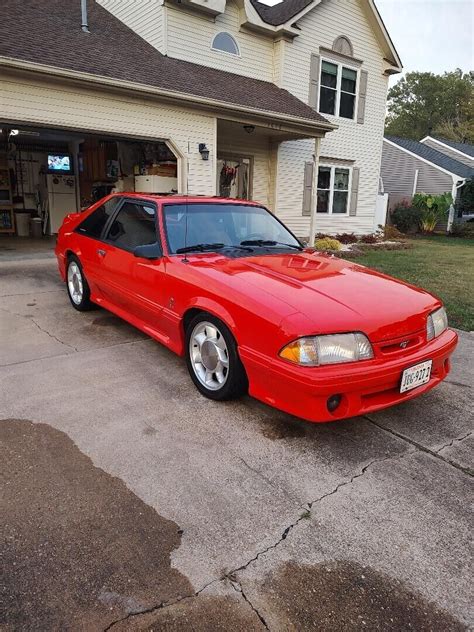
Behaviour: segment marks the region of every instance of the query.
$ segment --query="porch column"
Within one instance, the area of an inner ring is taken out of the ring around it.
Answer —
[[[311,207],[310,229],[309,234],[309,245],[311,248],[314,244],[317,227],[316,211],[317,207],[317,187],[319,163],[320,149],[320,138],[316,138],[315,142],[313,158],[314,165],[313,174],[313,181]]]

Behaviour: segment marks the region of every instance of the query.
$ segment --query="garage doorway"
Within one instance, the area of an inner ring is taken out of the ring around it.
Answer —
[[[167,194],[176,193],[179,189],[178,180],[179,158],[169,141],[161,140],[147,140],[45,128],[33,128],[9,124],[0,126],[0,244],[4,245],[7,238],[11,247],[11,239],[22,238],[40,239],[56,234],[67,213],[81,211],[111,192],[133,192]]]

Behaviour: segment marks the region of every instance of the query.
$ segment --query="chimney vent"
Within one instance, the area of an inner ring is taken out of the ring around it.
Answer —
[[[81,28],[82,26],[82,31],[86,33],[90,33],[88,26],[88,21],[87,4],[87,0],[81,0],[81,5],[82,23]]]

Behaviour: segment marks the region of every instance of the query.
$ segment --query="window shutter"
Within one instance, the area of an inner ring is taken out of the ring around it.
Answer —
[[[310,77],[309,94],[309,98],[308,102],[311,108],[317,108],[318,98],[319,75],[320,73],[320,56],[316,54],[311,54],[310,67]]]
[[[367,71],[360,71],[359,95],[357,117],[357,123],[362,124],[364,123],[365,115],[366,99],[367,89],[368,75]]]
[[[352,179],[350,196],[350,200],[349,215],[351,216],[355,216],[357,212],[358,191],[359,185],[359,179],[360,169],[355,166],[352,170]]]
[[[303,201],[303,205],[302,216],[311,216],[311,208],[313,188],[313,180],[314,162],[306,162],[304,170],[304,182]]]

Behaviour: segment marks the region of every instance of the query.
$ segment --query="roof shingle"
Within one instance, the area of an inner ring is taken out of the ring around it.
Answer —
[[[285,0],[273,6],[270,6],[262,3],[257,0],[250,0],[253,6],[263,21],[273,26],[278,26],[287,22],[294,17],[301,11],[311,4],[314,0]]]
[[[444,144],[451,148],[461,152],[468,156],[474,158],[474,145],[468,143],[464,143],[452,141],[444,138],[435,136],[434,138]]]
[[[402,148],[413,153],[461,178],[469,178],[474,176],[474,169],[458,161],[453,159],[438,151],[420,142],[414,140],[390,136],[385,136],[386,139],[396,144]]]
[[[300,118],[315,123],[329,123],[321,115],[287,91],[279,88],[275,84],[164,56],[95,1],[88,1],[90,35],[81,31],[81,4],[79,0],[2,0],[0,31],[0,55],[2,56],[105,77],[134,82],[154,87],[256,109],[266,112]]]

